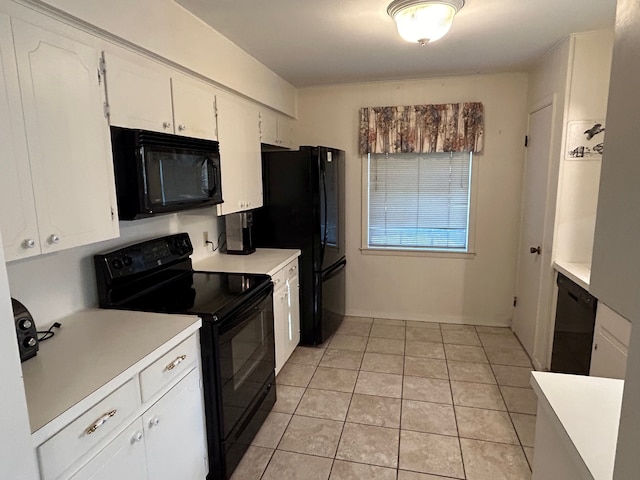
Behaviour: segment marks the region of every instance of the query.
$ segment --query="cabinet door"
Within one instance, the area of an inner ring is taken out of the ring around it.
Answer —
[[[287,148],[293,148],[293,121],[289,118],[283,117],[279,117],[278,122],[278,134],[279,146]]]
[[[257,110],[239,99],[220,95],[216,97],[217,110],[218,140],[220,145],[222,188],[224,203],[218,206],[218,214],[222,215],[262,207],[262,178],[260,136]]]
[[[109,126],[104,114],[104,91],[98,80],[100,53],[94,49],[70,39],[17,20],[12,19],[16,55],[22,98],[25,125],[42,252],[49,252],[117,237],[118,228]]]
[[[288,322],[287,299],[288,292],[287,292],[286,284],[275,290],[273,294],[274,335],[275,345],[275,373],[277,375],[288,358],[287,351],[287,340]]]
[[[147,478],[146,458],[142,424],[142,420],[138,419],[128,427],[74,475],[69,480],[107,480],[130,479],[143,480]]]
[[[110,111],[110,125],[169,133],[174,133],[169,70],[141,57],[128,59],[105,52],[106,82],[106,88]]]
[[[297,346],[300,340],[300,319],[299,296],[299,279],[297,275],[287,278],[288,295],[287,296],[287,327],[288,327],[285,340],[287,344],[287,349],[288,353],[287,357],[291,355]]]
[[[278,135],[278,123],[276,115],[270,112],[262,111],[264,112],[260,112],[260,127],[261,143],[271,145],[279,146]]]
[[[627,349],[617,341],[605,330],[597,327],[594,333],[594,338],[589,376],[623,379],[625,378],[627,361]]]
[[[29,162],[24,131],[21,103],[9,17],[0,14],[0,146],[0,172],[0,228],[2,235],[6,261],[32,256],[41,253]]]
[[[200,386],[199,369],[195,368],[166,394],[143,415],[147,456],[147,466],[149,478],[155,480],[203,480],[208,472],[202,394]]]
[[[174,115],[174,124],[176,133],[184,136],[213,140],[217,140],[217,130],[215,110],[216,92],[212,87],[192,79],[175,74],[171,79]]]

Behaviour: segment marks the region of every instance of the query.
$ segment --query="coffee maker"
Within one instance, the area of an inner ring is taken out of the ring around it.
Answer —
[[[255,252],[252,236],[253,212],[243,212],[230,214],[225,216],[227,250],[227,254],[247,255]]]

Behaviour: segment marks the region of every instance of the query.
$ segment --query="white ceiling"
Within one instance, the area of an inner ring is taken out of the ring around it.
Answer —
[[[449,35],[425,47],[403,41],[397,34],[394,23],[385,11],[390,0],[175,0],[296,87],[353,82],[523,70],[570,33],[614,27],[616,0],[468,0],[457,15]]]

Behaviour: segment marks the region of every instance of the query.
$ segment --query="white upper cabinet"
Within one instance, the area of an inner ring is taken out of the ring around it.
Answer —
[[[153,62],[139,57],[127,59],[105,52],[106,85],[111,125],[169,133],[173,133],[173,114],[172,110],[170,76],[169,69]]]
[[[216,90],[206,84],[182,75],[174,74],[171,79],[175,133],[186,136],[213,140],[217,140],[216,107]]]
[[[217,104],[218,138],[220,145],[222,188],[224,203],[218,205],[218,215],[225,215],[236,212],[257,208],[263,206],[262,184],[261,149],[260,145],[259,116],[257,109],[247,102],[225,95],[217,95]]]
[[[28,155],[24,130],[21,103],[9,17],[0,15],[0,146],[0,172],[0,229],[2,233],[3,244],[7,261],[28,257],[41,253],[37,221]]]
[[[46,253],[117,237],[119,233],[118,227],[109,128],[104,112],[104,91],[99,82],[100,55],[98,51],[76,41],[12,18],[14,42],[33,193],[37,215],[38,236],[34,240],[34,248]],[[21,207],[28,214],[22,222],[27,223],[32,208],[28,199]],[[27,181],[22,177],[20,187],[22,195],[27,188]],[[13,143],[20,143],[19,134]]]
[[[217,140],[215,110],[216,89],[202,82],[188,77],[152,61],[133,55],[114,55],[109,52],[105,52],[106,83],[111,125],[182,135],[197,138]]]
[[[260,125],[261,143],[286,148],[293,148],[293,122],[290,118],[268,111],[260,111]]]

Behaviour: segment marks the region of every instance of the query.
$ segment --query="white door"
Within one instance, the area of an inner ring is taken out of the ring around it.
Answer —
[[[189,137],[217,140],[217,130],[215,110],[216,92],[212,87],[192,79],[174,74],[171,80],[174,116],[175,133]]]
[[[41,253],[30,169],[25,136],[19,87],[9,17],[0,15],[0,146],[0,198],[0,227],[3,237],[5,256],[7,261],[35,255]]]
[[[203,480],[208,472],[206,442],[204,426],[203,400],[199,377],[199,368],[192,371],[166,394],[143,415],[145,441],[149,479],[158,480]]]
[[[110,125],[168,133],[174,133],[170,78],[169,70],[141,57],[123,58],[105,52],[106,80],[106,87],[110,110]]]
[[[255,109],[243,101],[226,96],[216,96],[217,108],[218,140],[220,145],[220,155],[223,199],[224,203],[218,206],[218,214],[222,215],[262,207],[262,180],[259,114]]]
[[[69,480],[111,480],[130,479],[143,480],[147,479],[146,457],[142,424],[141,420],[137,419],[73,476]]]
[[[287,288],[284,284],[283,286],[275,290],[273,294],[274,337],[275,347],[275,373],[278,374],[288,357],[288,320],[287,297]]]
[[[109,128],[104,112],[104,91],[98,80],[100,54],[97,50],[73,40],[12,18],[14,41],[22,98],[25,126],[42,251],[46,253],[117,237],[119,233],[115,197],[115,189]]]
[[[545,204],[547,192],[547,180],[550,156],[550,149],[553,105],[548,105],[529,115],[529,124],[528,145],[524,181],[522,224],[518,262],[518,274],[516,290],[517,305],[514,311],[513,330],[531,357],[533,357],[534,346],[539,319],[539,310],[542,260],[550,257],[542,252],[542,243],[544,230]]]

